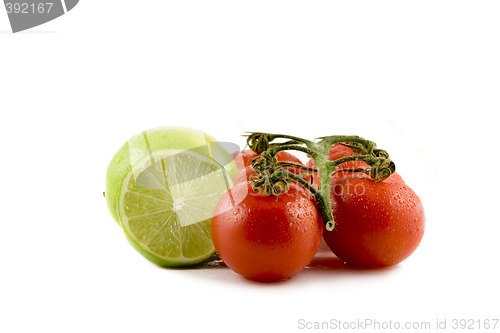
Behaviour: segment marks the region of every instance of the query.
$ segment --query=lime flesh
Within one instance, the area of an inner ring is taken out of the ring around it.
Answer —
[[[232,185],[229,177],[224,169],[205,156],[189,151],[180,152],[166,151],[155,154],[156,161],[147,160],[139,164],[141,169],[136,172],[132,172],[123,184],[119,200],[119,215],[122,226],[129,239],[138,250],[149,259],[162,266],[182,266],[201,262],[214,254],[215,250],[211,239],[210,228],[212,214],[215,206],[222,196]]]

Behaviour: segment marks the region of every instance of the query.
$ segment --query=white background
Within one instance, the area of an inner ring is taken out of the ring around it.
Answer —
[[[500,108],[500,3],[496,1],[163,1],[83,0],[65,16],[23,33],[11,34],[6,13],[0,8],[0,142],[1,146],[0,277],[0,332],[205,332],[301,332],[299,321],[364,320],[411,322],[446,320],[451,333],[451,320],[500,318],[498,261],[500,224],[498,187],[499,147],[497,114]],[[305,270],[286,282],[267,284],[250,282],[227,269],[175,270],[157,268],[135,252],[109,214],[103,196],[106,166],[117,149],[131,136],[145,129],[168,125],[188,126],[204,130],[218,139],[243,144],[242,132],[249,130],[289,133],[310,138],[333,134],[356,134],[371,139],[390,152],[400,174],[423,200],[427,218],[426,233],[419,249],[407,260],[394,268],[372,271],[355,271],[341,268]]]

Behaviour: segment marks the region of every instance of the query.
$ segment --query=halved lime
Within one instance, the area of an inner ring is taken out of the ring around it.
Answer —
[[[123,176],[110,177],[108,168],[108,187],[110,191],[117,190],[113,195],[115,200],[107,201],[111,211],[116,208],[116,217],[125,232],[128,240],[143,256],[161,266],[176,267],[199,263],[213,255],[215,251],[210,234],[211,217],[215,206],[223,194],[232,186],[231,175],[236,170],[233,161],[223,166],[214,156],[222,157],[223,152],[205,138],[204,145],[196,146],[204,140],[196,140],[199,131],[175,128],[162,130],[163,135],[150,136],[147,131],[129,140],[127,156],[129,167]]]

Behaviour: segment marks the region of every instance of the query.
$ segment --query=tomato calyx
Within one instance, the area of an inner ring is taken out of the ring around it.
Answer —
[[[297,164],[289,162],[278,162],[276,158],[277,152],[269,151],[269,148],[259,156],[255,157],[252,161],[252,166],[256,172],[250,176],[250,180],[253,190],[267,196],[275,195],[277,199],[279,195],[288,191],[289,187],[289,182],[294,181],[298,182],[307,188],[310,184],[304,179],[309,177],[312,185],[312,175],[308,173],[295,174],[283,168],[287,167],[291,167],[298,169],[313,172],[317,169],[310,168]]]
[[[255,153],[260,154],[262,153],[271,147],[288,144],[302,144],[310,141],[297,137],[289,135],[277,134],[266,133],[258,132],[248,132],[247,144]],[[272,143],[270,142],[278,138],[288,139],[290,140],[285,142],[279,143]]]
[[[392,175],[396,169],[394,162],[389,157],[387,151],[377,148],[376,143],[357,136],[338,135],[321,137],[313,141],[289,135],[257,132],[248,133],[247,144],[252,150],[261,155],[253,158],[252,165],[256,172],[249,177],[253,190],[267,196],[273,195],[277,197],[289,189],[289,183],[293,181],[299,183],[308,190],[315,198],[327,230],[330,231],[334,229],[335,223],[330,202],[330,182],[334,173],[341,172],[364,173],[368,175],[376,182],[383,181]],[[286,150],[293,150],[303,152],[309,155],[314,161],[316,168],[311,168],[288,162],[278,162],[276,158],[277,153]],[[357,155],[344,157],[333,161],[328,160],[328,155],[332,146],[339,144],[350,147]],[[352,161],[363,161],[370,167],[368,169],[362,168],[336,170],[339,165]],[[319,187],[317,190],[313,185],[313,173],[317,172],[319,176]],[[283,168],[290,167],[306,171],[308,173],[295,174]],[[273,142],[277,139],[287,139],[283,142]]]
[[[393,161],[388,158],[388,153],[384,156],[362,155],[349,156],[339,159],[335,161],[328,161],[328,164],[332,165],[334,170],[339,165],[346,162],[355,161],[362,161],[366,163],[370,166],[370,169],[361,168],[349,169],[343,169],[337,170],[331,175],[341,172],[351,172],[355,173],[357,172],[364,173],[368,175],[376,182],[382,181],[386,179],[392,175],[396,171],[396,167]]]

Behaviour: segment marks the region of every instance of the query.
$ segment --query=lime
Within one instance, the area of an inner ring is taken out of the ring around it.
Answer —
[[[193,129],[168,127],[145,131],[133,137],[120,149],[111,162],[107,172],[106,197],[111,214],[122,227],[130,243],[146,258],[161,266],[174,267],[196,264],[208,258],[215,252],[210,233],[211,218],[215,206],[224,193],[232,186],[231,177],[236,172],[236,167],[229,153],[212,137],[204,133]]]

